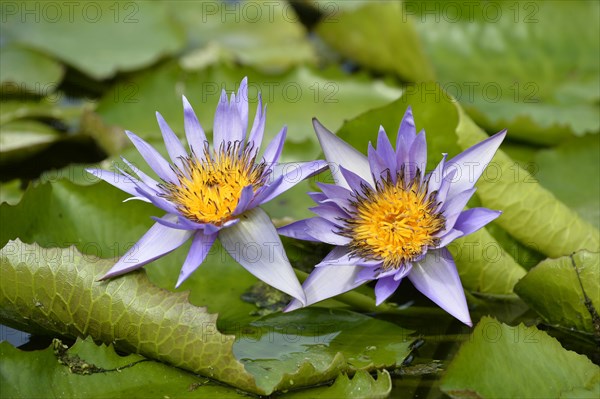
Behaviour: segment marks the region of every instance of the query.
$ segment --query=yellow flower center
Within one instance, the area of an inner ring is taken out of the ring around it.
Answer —
[[[375,188],[362,186],[362,194],[357,194],[352,202],[355,209],[351,211],[351,218],[346,220],[346,226],[340,233],[345,236],[352,239],[350,244],[351,253],[366,259],[382,261],[384,270],[397,269],[423,254],[427,247],[436,244],[440,240],[433,235],[444,228],[445,220],[441,214],[435,211],[438,205],[436,201],[437,191],[427,195],[427,184],[420,184],[420,173],[412,181],[405,183],[403,170],[398,176],[395,184],[389,177],[377,183]]]
[[[204,159],[200,159],[193,154],[187,158],[183,159],[183,170],[173,166],[178,179],[178,183],[165,183],[161,185],[165,192],[164,197],[175,204],[183,216],[198,223],[210,223],[218,226],[233,218],[233,214],[239,202],[243,188],[252,185],[254,192],[266,182],[265,163],[255,164],[256,154],[251,146],[242,149],[240,142],[229,142],[211,153],[207,142],[204,149]]]

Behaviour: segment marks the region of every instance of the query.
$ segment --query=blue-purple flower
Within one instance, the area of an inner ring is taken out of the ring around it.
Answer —
[[[177,281],[177,287],[193,273],[203,262],[215,240],[219,238],[223,247],[248,271],[268,284],[290,295],[301,303],[305,303],[305,296],[285,253],[279,237],[269,217],[258,206],[274,198],[299,182],[298,176],[307,177],[327,167],[324,161],[298,163],[294,168],[278,166],[286,133],[286,126],[279,132],[259,157],[259,152],[265,127],[266,113],[259,94],[255,119],[248,135],[248,110],[247,79],[241,82],[237,95],[233,93],[229,102],[224,89],[216,110],[213,129],[213,147],[210,146],[204,131],[187,99],[183,97],[185,132],[189,148],[185,148],[160,114],[156,114],[170,160],[166,160],[158,151],[138,136],[128,131],[126,133],[146,162],[160,179],[156,180],[124,161],[137,176],[120,169],[116,172],[93,169],[88,171],[140,200],[150,202],[165,212],[165,216],[153,218],[156,222],[131,250],[112,267],[103,279],[123,274],[138,268],[176,249],[192,238],[192,244]],[[252,256],[244,256],[246,245],[252,245]]]
[[[380,127],[376,149],[369,143],[368,158],[330,132],[315,119],[314,126],[326,158],[332,168],[335,184],[319,184],[322,192],[308,193],[318,205],[310,209],[318,216],[293,223],[278,230],[280,234],[300,239],[328,243],[336,246],[315,268],[303,285],[308,305],[350,290],[368,281],[377,280],[375,287],[376,303],[380,304],[396,290],[404,277],[408,278],[416,288],[449,313],[467,325],[472,325],[461,282],[453,259],[446,246],[455,239],[473,233],[498,217],[501,212],[482,208],[463,210],[475,191],[474,186],[506,135],[504,131],[485,140],[447,161],[445,153],[434,171],[425,174],[427,151],[424,130],[417,135],[412,112],[409,106],[400,125],[394,150],[384,130]],[[293,310],[304,304],[294,299],[286,310]]]

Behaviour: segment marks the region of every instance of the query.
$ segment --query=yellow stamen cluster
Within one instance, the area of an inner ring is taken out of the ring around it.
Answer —
[[[193,154],[188,158],[183,159],[183,170],[173,167],[178,179],[177,183],[165,183],[161,185],[165,192],[164,197],[174,203],[182,214],[190,220],[200,223],[209,223],[220,225],[233,218],[233,213],[237,206],[244,187],[252,185],[255,191],[266,182],[265,163],[255,164],[256,153],[250,145],[243,149],[240,142],[222,144],[219,149],[211,152],[207,143],[204,149],[202,160]]]
[[[427,195],[427,184],[421,184],[419,174],[411,181],[405,182],[403,170],[398,176],[395,183],[388,177],[377,184],[375,189],[363,186],[361,194],[357,194],[352,204],[354,208],[351,212],[351,218],[346,220],[346,227],[339,233],[352,239],[350,245],[351,253],[366,259],[383,261],[383,270],[396,269],[402,267],[425,252],[427,246],[435,245],[440,240],[433,235],[443,229],[446,221],[441,214],[435,211],[438,205],[436,201],[437,192]]]

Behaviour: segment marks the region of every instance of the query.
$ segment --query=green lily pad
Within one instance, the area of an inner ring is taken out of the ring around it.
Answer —
[[[540,185],[529,171],[525,170],[501,150],[496,153],[488,168],[491,172],[484,174],[477,184],[477,194],[484,207],[503,210],[503,215],[495,222],[520,242],[549,257],[558,257],[572,253],[581,249],[596,250],[600,245],[600,234],[599,230],[579,217],[576,212],[561,202],[549,191]],[[456,129],[459,144],[463,149],[467,149],[488,137],[465,113],[457,104],[459,123]]]
[[[55,57],[95,79],[105,79],[113,76],[120,71],[130,71],[150,65],[165,56],[170,55],[181,49],[184,43],[183,33],[169,17],[166,4],[160,2],[132,1],[126,3],[85,1],[74,3],[63,2],[53,3],[42,3],[35,1],[16,3],[14,12],[5,13],[2,27],[2,35],[7,42],[25,45]]]
[[[324,15],[316,31],[325,42],[345,56],[360,64],[377,71],[395,73],[406,81],[425,81],[432,80],[434,76],[433,68],[424,53],[412,20],[405,12],[401,2],[379,1],[365,3],[355,7],[355,2],[342,2],[336,3],[336,12],[338,3],[352,3],[353,6],[329,15],[324,7]]]
[[[440,384],[442,391],[455,398],[475,398],[517,397],[522,398],[561,397],[564,393],[567,397],[575,390],[599,396],[600,368],[584,356],[564,349],[558,341],[535,327],[527,327],[522,324],[512,327],[502,324],[490,317],[483,317],[475,328],[469,341],[463,344],[447,370]]]
[[[64,73],[64,69],[62,65],[54,60],[39,52],[22,47],[16,46],[4,46],[0,48],[0,81],[1,91],[3,95],[18,94],[21,92],[28,92],[43,96],[49,95],[53,93],[61,82]]]
[[[597,314],[600,310],[600,254],[586,251],[580,251],[570,256],[566,256],[556,259],[547,259],[536,266],[516,285],[515,292],[537,312],[542,316],[546,323],[554,326],[600,336],[600,318]]]
[[[29,120],[21,120],[0,125],[0,164],[2,164],[31,156],[43,150],[53,143],[61,139],[62,135],[55,130],[42,123]]]
[[[285,124],[289,129],[283,153],[283,161],[311,160],[320,152],[310,118],[315,116],[334,129],[340,126],[346,120],[374,107],[383,105],[399,97],[402,91],[378,81],[371,81],[349,77],[336,70],[318,73],[305,67],[299,67],[281,75],[267,75],[248,68],[231,69],[225,66],[213,67],[197,72],[184,72],[177,64],[168,64],[162,67],[142,73],[116,85],[101,99],[97,109],[98,114],[103,117],[106,123],[120,126],[150,140],[161,140],[160,132],[154,114],[159,111],[177,134],[183,138],[183,111],[180,97],[184,93],[193,106],[203,127],[208,131],[212,130],[215,109],[222,89],[230,93],[236,89],[244,76],[248,76],[249,85],[250,119],[254,117],[258,91],[262,92],[263,104],[268,104],[264,143],[274,137]]]
[[[292,7],[287,2],[258,2],[245,0],[233,3],[211,2],[202,3],[185,1],[168,1],[170,9],[177,21],[185,28],[187,35],[187,50],[181,61],[182,66],[188,70],[202,69],[211,64],[223,61],[230,64],[237,63],[251,66],[266,72],[281,72],[295,65],[316,62],[316,56],[305,29]]]
[[[46,398],[51,387],[52,396],[58,399],[75,397],[98,398],[126,398],[144,396],[195,398],[247,398],[248,394],[205,378],[199,377],[182,370],[133,354],[122,356],[116,354],[112,346],[96,345],[88,338],[84,340],[78,339],[72,347],[68,348],[56,339],[48,349],[30,352],[21,351],[13,347],[7,342],[0,343],[0,351],[3,361],[0,365],[0,389],[2,397],[21,398]],[[310,397],[361,399],[374,399],[387,397],[391,389],[391,379],[386,370],[377,373],[377,380],[373,379],[366,371],[359,371],[351,378],[344,374],[340,375],[330,387],[326,386],[279,395],[276,397],[301,399]],[[30,384],[33,379],[36,383]]]
[[[62,398],[84,397],[89,398],[128,398],[143,395],[161,397],[168,396],[188,398],[202,397],[245,397],[240,394],[236,396],[235,390],[218,385],[206,379],[135,354],[120,356],[116,354],[112,346],[96,346],[90,338],[78,341],[67,350],[58,339],[44,351],[24,352],[13,347],[7,342],[0,343],[0,352],[3,360],[0,366],[0,384],[3,397],[18,398],[43,398],[47,397]],[[35,384],[30,383],[35,380]]]
[[[573,139],[554,148],[539,151],[535,156],[534,161],[536,168],[534,176],[542,185],[549,190],[560,200],[572,208],[585,220],[600,229],[600,168],[600,136],[588,136],[581,138]]]
[[[389,323],[346,311],[325,311],[319,315],[318,309],[305,309],[289,315],[277,315],[235,329],[235,336],[220,333],[216,325],[216,316],[187,302],[187,294],[175,294],[152,285],[142,271],[105,282],[97,282],[113,263],[80,253],[73,247],[65,249],[47,248],[11,241],[1,250],[2,281],[0,285],[0,315],[3,323],[26,331],[58,334],[69,337],[91,336],[97,341],[114,344],[122,350],[138,353],[221,381],[258,394],[269,394],[275,391],[316,384],[335,378],[339,372],[360,369],[372,370],[377,368],[398,366],[410,352],[409,332]],[[258,340],[249,339],[247,333],[258,326],[263,331]],[[380,347],[369,346],[363,339],[366,332],[374,334],[373,342]],[[273,355],[279,359],[273,364]]]
[[[412,17],[427,54],[434,65],[441,86],[460,102],[479,125],[490,131],[508,128],[512,137],[536,143],[556,143],[566,137],[600,132],[600,120],[598,113],[600,59],[596,56],[600,50],[600,43],[595,35],[600,28],[600,6],[597,2],[539,1],[480,4],[409,1],[405,5],[406,13]]]
[[[8,182],[0,182],[0,204],[5,202],[11,205],[16,205],[21,199],[23,195],[23,190],[21,187],[21,182],[19,179],[15,179]]]

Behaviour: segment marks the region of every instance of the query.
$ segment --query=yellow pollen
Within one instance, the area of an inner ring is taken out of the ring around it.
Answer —
[[[396,269],[402,267],[425,252],[428,246],[434,245],[440,240],[433,235],[443,229],[446,221],[441,214],[437,212],[436,193],[427,194],[427,184],[420,184],[420,174],[407,184],[404,181],[404,173],[400,173],[395,183],[389,178],[378,183],[376,188],[362,187],[363,191],[362,195],[356,195],[356,199],[352,202],[355,208],[351,213],[352,218],[346,220],[346,227],[339,233],[352,239],[350,245],[351,253],[366,259],[383,261],[383,270]]]
[[[243,188],[252,185],[255,192],[266,180],[265,163],[255,164],[256,154],[250,146],[242,149],[239,142],[223,144],[219,149],[211,152],[206,142],[202,160],[193,154],[189,157],[183,159],[183,170],[173,167],[178,179],[178,183],[163,183],[164,197],[176,205],[183,216],[195,222],[220,225],[233,218],[233,214],[239,202]]]

